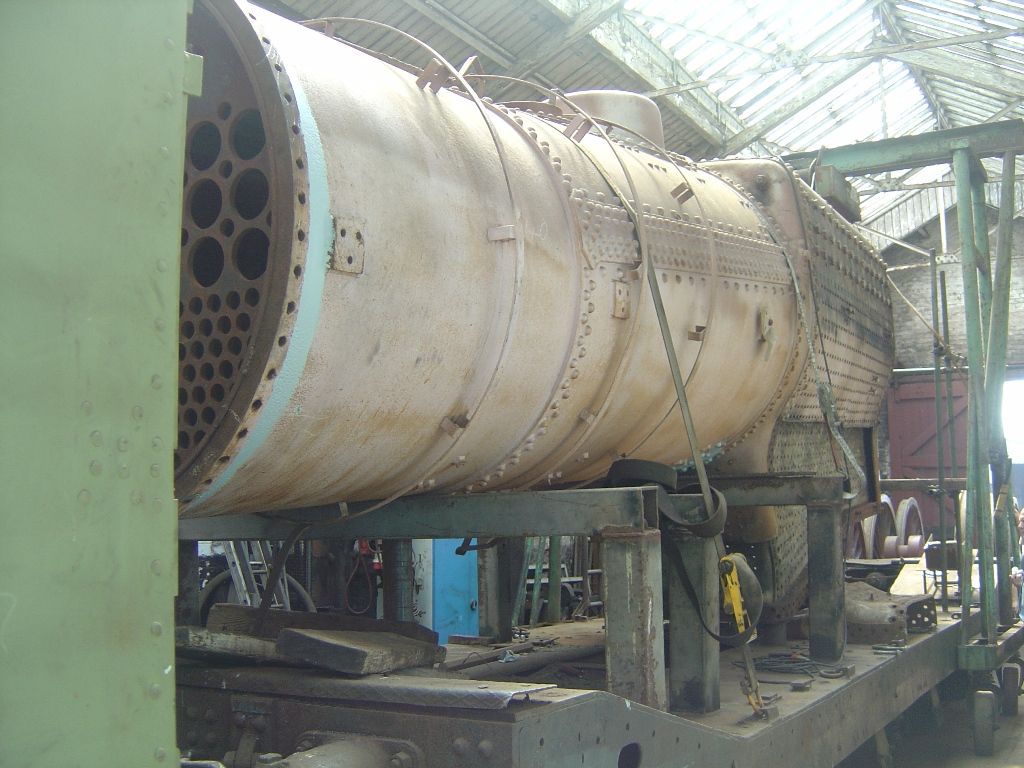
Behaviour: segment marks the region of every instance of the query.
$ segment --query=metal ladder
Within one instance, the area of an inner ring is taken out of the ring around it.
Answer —
[[[274,549],[272,542],[265,540],[223,540],[215,543],[221,546],[227,561],[233,585],[239,600],[243,605],[255,607],[260,605],[273,559]],[[292,610],[285,577],[278,581],[271,606]]]

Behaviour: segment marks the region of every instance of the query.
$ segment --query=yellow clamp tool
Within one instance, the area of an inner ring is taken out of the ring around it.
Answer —
[[[737,633],[741,634],[747,630],[749,619],[745,610],[737,568],[734,561],[735,555],[724,555],[719,562],[721,592],[724,612],[732,614]],[[754,712],[755,716],[762,717],[766,716],[765,704],[760,693],[753,660],[748,642],[744,642],[742,647],[745,677],[741,684],[741,688]]]
[[[724,610],[732,615],[736,626],[736,631],[739,635],[746,630],[747,626],[746,612],[743,606],[742,594],[737,570],[732,555],[725,555],[720,560],[719,566],[721,577],[721,591]]]

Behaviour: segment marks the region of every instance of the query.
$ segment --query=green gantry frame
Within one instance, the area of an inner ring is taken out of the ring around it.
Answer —
[[[117,0],[104,3],[9,0],[0,4],[0,168],[0,251],[4,272],[0,287],[0,315],[3,324],[0,483],[3,521],[0,538],[0,766],[175,766],[173,598],[176,585],[176,504],[173,498],[172,456],[175,440],[178,261],[186,94],[201,85],[201,60],[184,54],[187,0]]]
[[[1001,422],[1002,391],[1005,375],[1008,334],[1015,158],[1024,148],[1024,120],[1006,121],[791,155],[784,159],[799,169],[816,162],[833,167],[843,175],[862,175],[951,162],[954,172],[961,247],[968,362],[969,408],[966,509],[960,577],[963,617],[971,616],[973,541],[978,549],[978,564],[995,564],[995,568],[979,565],[981,630],[978,640],[969,636],[969,622],[963,621],[959,664],[966,669],[992,669],[1024,643],[1024,629],[1006,630],[1018,622],[1011,609],[1010,566],[1019,560],[1016,528],[1012,513],[1012,490],[1009,485],[1010,469]],[[1002,175],[995,264],[991,257],[984,196],[985,173],[979,159],[1002,156]],[[941,350],[936,349],[936,395],[938,399],[939,361]],[[937,407],[937,431],[941,441],[942,428]],[[933,295],[933,319],[937,319],[937,300]]]

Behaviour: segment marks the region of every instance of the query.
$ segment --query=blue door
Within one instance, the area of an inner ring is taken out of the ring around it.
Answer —
[[[477,604],[478,596],[477,553],[471,551],[462,556],[454,554],[456,547],[461,543],[460,539],[434,540],[433,549],[433,628],[439,635],[439,643],[446,643],[450,634],[475,635],[479,632]]]

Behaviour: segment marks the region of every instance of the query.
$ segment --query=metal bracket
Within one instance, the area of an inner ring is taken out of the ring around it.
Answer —
[[[455,554],[462,557],[471,551],[477,551],[490,549],[494,547],[500,542],[500,538],[491,538],[486,541],[471,545],[472,537],[468,537],[463,539],[462,543],[455,549]]]
[[[688,183],[684,181],[675,187],[670,193],[677,201],[681,205],[682,205],[695,195],[694,194]]]
[[[189,52],[184,52],[185,64],[183,80],[183,92],[188,95],[198,97],[202,95],[203,70],[204,61],[203,57]]]
[[[463,432],[468,425],[469,421],[468,417],[464,414],[446,417],[441,421],[440,428],[450,437],[455,438]]]
[[[630,315],[630,291],[628,282],[617,280],[613,282],[614,293],[612,317],[619,319],[628,319]]]
[[[563,131],[563,134],[578,143],[588,134],[593,125],[592,121],[578,114],[566,127]]]
[[[470,55],[459,69],[459,74],[464,77],[471,74],[485,75],[485,72],[482,63],[477,55]]]
[[[508,224],[504,225],[498,225],[488,228],[487,235],[489,241],[496,242],[512,240],[516,240],[516,228],[514,224]]]
[[[416,81],[417,86],[422,89],[427,89],[436,94],[440,89],[446,85],[450,77],[450,72],[441,62],[436,59],[431,59]]]
[[[351,274],[361,274],[364,269],[365,247],[365,220],[356,217],[333,215],[334,240],[330,254],[330,268],[336,271]]]

